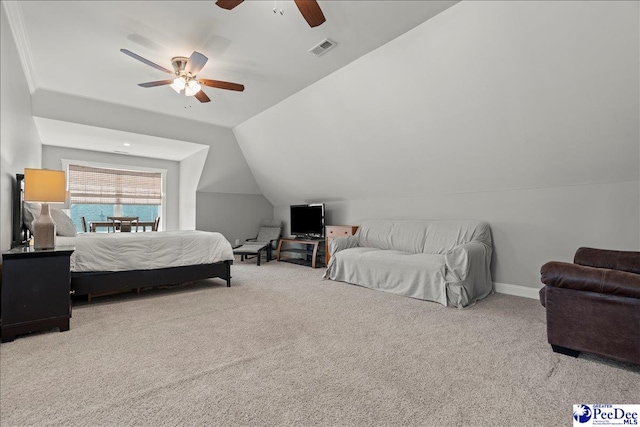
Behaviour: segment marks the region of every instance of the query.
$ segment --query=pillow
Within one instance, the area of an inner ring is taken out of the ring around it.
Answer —
[[[32,223],[40,215],[41,205],[38,203],[27,202],[23,202],[23,221],[24,223],[31,233],[33,233]]]
[[[56,224],[56,234],[60,236],[71,237],[75,237],[77,233],[75,225],[69,216],[65,214],[60,208],[54,208],[50,206],[50,214],[53,220]],[[32,223],[39,217],[41,209],[41,203],[24,202],[23,207],[23,219],[25,224],[30,231],[33,232]]]
[[[56,234],[60,236],[69,237],[73,237],[77,236],[77,231],[75,225],[69,216],[64,212],[60,209],[54,208],[50,208],[50,213],[53,219],[56,224]]]

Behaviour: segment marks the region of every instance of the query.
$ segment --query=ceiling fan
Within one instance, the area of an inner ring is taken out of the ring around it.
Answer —
[[[173,72],[142,57],[126,49],[120,49],[120,51],[133,58],[173,76],[171,79],[141,83],[137,85],[145,88],[168,85],[178,93],[184,90],[186,96],[193,96],[203,103],[210,102],[210,98],[201,90],[201,85],[222,89],[237,91],[244,91],[244,85],[216,80],[197,78],[197,74],[204,66],[209,58],[198,52],[194,51],[189,58],[185,57],[176,57],[172,58]]]
[[[316,0],[294,0],[297,7],[307,22],[312,28],[320,25],[326,21],[322,11]],[[244,1],[242,0],[217,0],[216,5],[224,9],[231,10]]]

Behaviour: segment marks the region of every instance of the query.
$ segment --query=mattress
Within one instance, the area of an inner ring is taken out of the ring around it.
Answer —
[[[201,264],[209,264],[234,259],[232,247],[223,235],[217,232],[210,232],[191,230],[176,231],[129,233],[89,233],[79,234],[75,237],[56,236],[56,246],[76,246],[71,258],[71,272],[83,272],[145,270]]]

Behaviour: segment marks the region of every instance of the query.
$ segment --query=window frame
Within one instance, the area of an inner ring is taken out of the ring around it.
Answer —
[[[65,204],[67,208],[71,209],[70,196],[68,192],[69,187],[69,183],[68,179],[69,175],[69,166],[70,164],[82,166],[130,171],[160,173],[161,175],[162,196],[159,210],[160,222],[160,228],[164,229],[164,225],[166,217],[166,179],[167,169],[143,167],[144,166],[117,164],[113,164],[79,160],[67,159],[61,159],[62,168],[65,172],[66,176],[66,183],[67,195]],[[114,204],[114,216],[122,216],[122,204]]]

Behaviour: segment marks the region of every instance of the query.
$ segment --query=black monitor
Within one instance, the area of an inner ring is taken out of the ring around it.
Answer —
[[[290,206],[290,214],[291,234],[297,236],[315,238],[320,238],[324,237],[324,204],[308,204],[304,205],[294,205]]]

